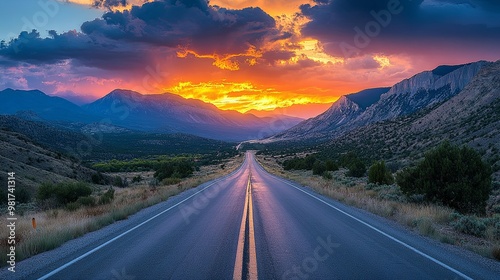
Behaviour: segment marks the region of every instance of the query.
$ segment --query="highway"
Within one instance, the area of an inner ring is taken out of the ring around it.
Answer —
[[[26,278],[33,279],[368,279],[494,279],[499,276],[481,264],[439,246],[404,229],[390,226],[384,220],[315,193],[307,188],[267,173],[255,160],[253,154],[246,152],[246,158],[242,166],[230,175],[202,185],[193,191],[167,203],[152,216],[109,237],[37,270]]]

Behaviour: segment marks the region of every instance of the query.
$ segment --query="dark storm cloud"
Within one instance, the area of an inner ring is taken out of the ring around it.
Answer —
[[[492,0],[437,0],[435,1],[456,4],[465,4],[469,5],[474,8],[478,7],[487,11],[494,11],[499,12],[500,10],[500,1]]]
[[[102,7],[110,9],[110,8],[117,7],[123,7],[127,5],[128,4],[127,0],[95,0],[93,4],[93,6],[97,8]]]
[[[122,69],[125,67],[132,67],[144,64],[146,60],[137,48],[132,48],[132,46],[125,46],[113,41],[88,36],[74,31],[58,34],[54,31],[49,31],[50,38],[41,38],[39,33],[35,30],[30,32],[22,31],[18,37],[2,47],[0,50],[0,56],[5,58],[11,63],[16,63],[27,62],[33,64],[50,64],[59,62],[68,59],[73,59],[73,63],[78,64],[106,69]]]
[[[82,32],[69,31],[60,35],[51,30],[49,38],[41,38],[37,31],[23,32],[15,39],[1,46],[0,53],[6,65],[6,60],[21,61],[33,63],[53,63],[67,59],[73,59],[72,63],[108,69],[143,66],[149,63],[148,59],[152,51],[166,47],[174,50],[180,47],[193,50],[200,54],[231,54],[245,52],[251,46],[258,48],[268,40],[278,40],[287,36],[278,31],[274,19],[259,8],[248,8],[240,10],[232,10],[209,5],[206,0],[164,0],[133,7],[130,11],[111,11],[104,14],[102,18],[83,23],[81,27]],[[121,5],[127,1],[99,1],[104,5]]]
[[[248,49],[250,44],[258,47],[267,36],[279,36],[274,19],[259,8],[247,8],[240,10],[232,10],[208,5],[207,1],[201,0],[180,1],[172,0],[166,0],[147,3],[140,7],[135,6],[129,11],[120,12],[118,11],[106,13],[102,18],[82,24],[82,31],[89,35],[101,35],[111,39],[117,39],[135,42],[145,42],[149,44],[176,47],[180,45],[193,47],[196,51],[206,53],[237,53]]]
[[[282,60],[286,61],[295,56],[295,53],[290,51],[277,50],[273,50],[267,52],[262,55],[262,59],[263,59],[268,63],[273,64],[280,60]]]
[[[489,7],[498,8],[499,4],[493,4],[489,1],[473,0],[468,1],[440,0],[427,1],[415,0],[316,0],[314,5],[305,4],[300,7],[302,15],[311,20],[302,29],[303,35],[319,39],[323,44],[325,50],[334,55],[351,57],[371,53],[421,53],[426,51],[438,49],[443,50],[454,46],[459,48],[464,47],[483,46],[490,47],[500,42],[500,15],[484,11]]]

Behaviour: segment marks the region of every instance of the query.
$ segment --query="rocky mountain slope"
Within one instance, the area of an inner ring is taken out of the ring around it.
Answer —
[[[429,108],[445,101],[458,94],[463,88],[467,86],[482,68],[489,65],[489,62],[480,61],[474,63],[451,66],[440,66],[431,71],[425,71],[398,83],[379,95],[375,94],[372,103],[368,103],[365,107],[361,107],[351,97],[349,101],[349,95],[343,97],[333,104],[331,108],[321,115],[303,122],[291,128],[268,139],[268,141],[295,140],[301,141],[305,140],[322,141],[341,135],[355,128],[412,114],[421,110]],[[352,95],[356,97],[360,93]]]
[[[365,158],[373,160],[385,159],[400,165],[419,159],[425,151],[437,145],[445,139],[457,144],[469,146],[479,151],[485,160],[491,164],[495,175],[495,180],[500,181],[500,61],[484,66],[460,92],[448,100],[414,114],[361,127],[323,144],[321,149],[332,156],[347,151],[362,151]]]
[[[307,139],[314,138],[318,139],[323,137],[330,132],[341,130],[343,126],[350,123],[362,114],[365,109],[379,100],[381,95],[389,90],[389,88],[376,88],[374,89],[369,89],[340,97],[328,110],[316,117],[306,120],[291,128],[270,138],[269,140],[274,141],[280,140]]]

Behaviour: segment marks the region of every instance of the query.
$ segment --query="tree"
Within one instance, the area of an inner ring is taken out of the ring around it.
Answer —
[[[366,171],[366,167],[364,163],[360,160],[357,160],[349,165],[348,167],[348,171],[346,175],[352,177],[361,177],[365,175]]]
[[[339,168],[337,164],[338,163],[336,163],[332,160],[328,160],[325,162],[326,168],[329,171],[337,171]]]
[[[322,162],[318,160],[316,161],[315,161],[312,167],[313,175],[321,175],[326,171],[327,171],[326,165]]]
[[[340,158],[341,165],[347,168],[349,170],[348,171],[346,175],[352,177],[361,177],[365,175],[366,171],[366,167],[362,160],[354,153],[353,152],[349,152],[347,153],[342,155]]]
[[[437,148],[426,153],[424,159],[413,168],[408,168],[397,174],[397,182],[403,192],[408,195],[419,194],[424,195],[424,199],[428,201],[441,203],[451,207],[463,213],[484,213],[487,200],[491,191],[491,168],[487,164],[483,162],[479,154],[471,148],[455,146],[446,141]]]
[[[370,168],[368,174],[368,182],[370,183],[385,184],[392,184],[394,181],[394,179],[391,172],[390,171],[386,166],[384,161],[378,161],[373,164]]]

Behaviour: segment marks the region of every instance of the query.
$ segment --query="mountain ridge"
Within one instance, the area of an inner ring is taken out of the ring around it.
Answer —
[[[438,66],[434,70],[424,71],[397,83],[384,93],[380,95],[377,101],[362,108],[355,108],[343,99],[339,99],[324,113],[316,117],[303,122],[291,128],[262,141],[264,142],[311,140],[316,141],[324,141],[336,137],[353,129],[374,123],[397,118],[402,116],[409,115],[447,100],[459,93],[474,77],[482,68],[491,64],[491,62],[479,61],[455,66],[446,65]],[[356,93],[361,95],[363,91]]]
[[[0,92],[3,101],[0,105],[0,114],[9,115],[15,115],[30,120],[44,121],[79,130],[93,123],[94,128],[104,124],[124,129],[150,132],[173,133],[186,133],[207,138],[229,141],[238,141],[268,136],[297,124],[301,119],[287,116],[281,116],[270,118],[260,118],[250,114],[243,114],[236,111],[227,111],[219,109],[214,105],[195,99],[187,99],[175,94],[168,93],[158,94],[143,94],[131,90],[117,89],[98,99],[81,107],[63,98],[50,96],[38,90],[29,91],[6,89]],[[277,120],[281,125],[276,125]]]

